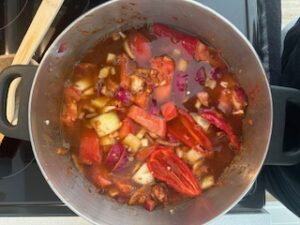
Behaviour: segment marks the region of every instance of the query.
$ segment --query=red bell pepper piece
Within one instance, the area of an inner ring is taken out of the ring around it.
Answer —
[[[135,59],[138,63],[143,62],[141,63],[146,62],[151,58],[151,54],[150,41],[144,36],[139,32],[138,32],[133,35],[129,37],[129,45],[135,57]]]
[[[200,112],[200,115],[209,122],[221,130],[225,132],[228,137],[230,142],[236,150],[239,150],[240,148],[240,143],[237,137],[233,131],[232,127],[226,122],[222,116],[211,110],[205,109]]]
[[[178,109],[178,116],[172,120],[167,122],[167,131],[174,137],[185,144],[186,145],[196,150],[206,153],[211,153],[212,151],[212,144],[210,140],[206,134],[204,132],[201,127],[198,126],[190,115],[186,112],[184,110]]]
[[[178,115],[176,106],[175,105],[173,102],[168,102],[166,103],[161,106],[161,110],[162,114],[166,120],[167,121],[174,119]]]
[[[173,42],[177,43],[181,43],[182,46],[187,52],[190,56],[194,56],[196,60],[201,60],[201,61],[205,60],[209,60],[209,52],[207,46],[195,37],[188,35],[173,29],[162,24],[156,23],[155,22],[152,26],[152,30],[155,35],[161,37],[166,37],[170,38]]]
[[[198,184],[196,179],[193,175],[191,171],[185,163],[169,148],[160,147],[151,154],[147,162],[147,166],[155,178],[159,180],[163,181],[168,185],[180,193],[193,197],[201,194],[201,190]]]
[[[102,158],[102,157],[99,140],[95,131],[93,130],[87,129],[86,131],[85,129],[81,135],[80,140],[79,154],[79,158],[81,161],[83,163],[87,165],[91,165],[95,163],[100,163]]]
[[[128,111],[127,116],[150,131],[164,138],[166,134],[166,121],[163,119],[159,117],[153,115],[149,113],[143,109],[134,105],[130,107]]]

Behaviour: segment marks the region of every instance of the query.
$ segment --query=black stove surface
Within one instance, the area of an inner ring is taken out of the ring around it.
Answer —
[[[44,216],[74,215],[56,196],[47,184],[40,171],[32,153],[30,142],[22,141],[5,137],[0,146],[0,216]],[[17,49],[30,23],[35,12],[40,4],[41,0],[4,0],[0,2],[0,55],[9,54],[13,54]],[[233,23],[251,42],[256,47],[257,5],[256,0],[240,0],[242,1],[230,0],[223,1],[217,0],[197,0],[200,2],[216,10]],[[55,20],[35,55],[35,59],[39,62],[44,52],[58,34],[77,17],[87,10],[105,1],[106,0],[65,0],[59,14]],[[263,179],[259,177],[249,192],[230,212],[235,212],[256,210],[260,210],[263,206],[265,202],[265,189]]]

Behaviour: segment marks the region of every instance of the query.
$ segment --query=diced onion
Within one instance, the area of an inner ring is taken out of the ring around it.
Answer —
[[[147,164],[145,162],[138,170],[134,175],[132,178],[136,183],[141,184],[143,185],[152,183],[154,182],[154,178],[148,168]]]
[[[220,83],[220,87],[221,85],[222,87],[227,88],[229,84],[227,84],[229,83],[225,81],[221,81]]]
[[[92,86],[92,84],[89,80],[83,79],[81,80],[76,81],[74,87],[79,90],[82,91],[84,91]]]
[[[177,65],[177,68],[178,70],[183,72],[186,71],[188,64],[188,62],[186,60],[182,59],[180,59]]]
[[[207,87],[213,90],[216,86],[217,84],[217,82],[215,80],[211,79],[207,78],[209,79],[206,79],[205,83],[205,87]]]
[[[193,165],[194,164],[200,159],[204,157],[203,156],[200,152],[193,149],[189,150],[185,155],[185,157],[189,164]]]
[[[132,59],[134,59],[135,58],[133,53],[132,52],[130,48],[127,39],[124,43],[124,49],[128,56]]]
[[[121,123],[118,116],[115,112],[110,112],[99,115],[91,120],[91,124],[96,131],[98,135],[98,136],[102,137],[107,135],[119,129],[121,125]]]
[[[210,123],[199,115],[195,113],[191,113],[192,118],[194,119],[197,124],[203,128],[203,130],[207,131],[210,125]]]
[[[203,190],[207,189],[213,186],[214,186],[215,182],[215,181],[213,176],[207,176],[203,178],[200,185]]]
[[[129,147],[128,151],[134,153],[138,151],[141,146],[141,140],[131,133],[130,133],[123,139],[122,143],[127,146]]]
[[[106,62],[111,64],[115,62],[116,59],[116,55],[112,53],[108,53],[107,55]]]

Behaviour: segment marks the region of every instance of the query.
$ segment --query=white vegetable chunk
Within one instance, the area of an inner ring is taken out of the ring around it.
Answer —
[[[141,140],[134,135],[130,133],[123,139],[122,143],[127,146],[129,147],[128,151],[134,153],[138,151],[141,146]]]
[[[154,183],[154,178],[148,168],[148,167],[146,163],[144,163],[138,170],[134,175],[132,178],[135,182],[143,185],[152,183],[153,181]]]
[[[119,119],[117,114],[113,111],[110,112],[106,113],[105,113],[98,116],[92,119],[91,122],[92,127],[95,129],[98,135],[98,136],[102,137],[111,133],[119,129],[121,125],[121,123]]]

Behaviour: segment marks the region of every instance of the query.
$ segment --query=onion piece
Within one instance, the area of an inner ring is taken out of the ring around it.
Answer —
[[[206,80],[206,72],[204,67],[202,65],[197,71],[196,73],[195,80],[197,82],[201,85],[204,85]]]
[[[178,62],[177,67],[178,70],[182,72],[185,72],[187,68],[188,64],[189,63],[185,60],[181,58]]]
[[[123,139],[122,143],[127,146],[129,147],[128,151],[134,153],[138,151],[141,146],[141,140],[131,133],[130,133]]]
[[[154,178],[149,169],[148,168],[147,163],[144,163],[137,171],[132,178],[136,183],[141,184],[143,185],[152,183],[154,182]]]
[[[130,48],[127,40],[125,40],[124,45],[124,49],[127,54],[131,59],[135,59],[134,55]]]
[[[190,114],[197,124],[202,128],[203,128],[203,130],[207,131],[210,125],[210,123],[199,115],[195,113],[190,113]]]
[[[210,72],[210,77],[215,80],[217,80],[221,79],[221,75],[220,70],[219,68],[213,68]]]
[[[178,74],[176,74],[176,85],[177,89],[176,90],[180,92],[184,92],[186,90],[187,82],[188,74],[184,74],[180,73]]]
[[[112,53],[108,53],[107,55],[106,62],[112,64],[116,61],[116,55]]]
[[[114,97],[118,100],[122,102],[123,104],[128,105],[131,103],[132,97],[131,93],[127,90],[121,87],[117,92],[116,92]]]
[[[158,115],[159,111],[157,103],[157,100],[152,98],[151,100],[150,113],[154,115]]]
[[[106,158],[105,163],[108,167],[112,169],[112,171],[117,171],[125,167],[126,164],[128,160],[127,153],[126,149],[119,143],[115,143],[111,148]]]
[[[210,187],[214,186],[215,182],[215,180],[213,176],[207,176],[203,178],[200,185],[203,190],[206,189],[210,188]]]
[[[162,145],[168,146],[175,147],[179,146],[181,144],[178,142],[169,142],[158,138],[157,140],[156,138],[156,142]]]
[[[213,79],[207,78],[209,79],[206,79],[205,83],[205,87],[207,87],[213,90],[216,86],[217,84],[217,82]]]

